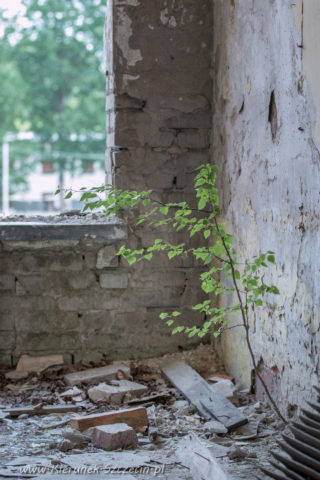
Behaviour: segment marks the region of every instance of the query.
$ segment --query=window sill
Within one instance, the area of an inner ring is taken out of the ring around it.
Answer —
[[[0,220],[0,241],[5,242],[28,242],[57,241],[72,242],[101,241],[109,243],[119,240],[125,240],[127,237],[127,226],[116,217],[109,219],[105,217],[89,218],[85,216],[80,218],[78,215],[66,218],[52,217],[29,217],[17,218],[17,220],[5,219]]]

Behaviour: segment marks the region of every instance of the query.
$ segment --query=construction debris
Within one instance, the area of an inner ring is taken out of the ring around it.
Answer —
[[[121,363],[115,363],[104,367],[89,369],[82,371],[68,374],[64,376],[64,380],[66,384],[71,386],[80,385],[83,383],[89,385],[95,384],[100,382],[113,380],[117,379],[120,372],[127,377],[131,376],[130,375],[130,368],[125,365]]]
[[[139,397],[148,391],[148,388],[144,386],[137,383],[126,380],[115,380],[110,382],[110,384],[102,383],[97,386],[93,387],[88,390],[88,396],[94,403],[105,402],[112,404],[118,405],[122,403],[125,396],[128,400],[135,396]]]
[[[167,360],[184,361],[190,364],[199,381],[195,370],[203,376],[194,389],[194,397],[190,396],[190,378],[179,368],[182,386],[175,382],[185,397],[161,376],[160,366],[164,359],[156,359],[140,362],[124,362],[108,365],[103,360],[99,365],[89,364],[51,367],[37,374],[29,375],[27,380],[5,378],[6,369],[0,371],[0,463],[5,466],[0,472],[0,477],[32,478],[24,467],[36,468],[37,478],[52,480],[56,477],[64,478],[63,469],[68,469],[68,478],[81,478],[88,468],[99,468],[99,474],[107,474],[107,468],[123,469],[119,475],[112,473],[112,479],[124,474],[130,479],[127,468],[151,469],[148,474],[135,474],[134,479],[149,480],[155,477],[182,480],[198,477],[186,463],[193,457],[198,460],[202,454],[198,448],[183,461],[177,456],[182,441],[192,433],[209,453],[207,462],[212,469],[212,457],[224,473],[237,480],[255,478],[259,465],[269,467],[269,449],[274,450],[276,435],[280,427],[278,421],[262,402],[256,402],[249,392],[238,392],[240,408],[232,407],[237,414],[250,421],[246,424],[231,431],[202,407],[208,397],[203,397],[203,381],[212,399],[215,395],[210,385],[217,385],[223,380],[230,380],[220,373],[223,369],[210,354],[211,346],[202,346],[195,350],[167,356]],[[90,397],[101,383],[108,387],[117,388],[130,380],[144,392],[121,393],[120,403],[110,403],[105,399],[95,403]],[[93,441],[93,432],[97,427],[109,437],[110,444],[100,445]],[[70,375],[77,376],[77,385],[68,385],[64,378]],[[104,450],[104,447],[126,449],[122,451]],[[100,380],[101,372],[108,375],[110,379]],[[196,462],[194,467],[203,473],[203,467]],[[128,431],[134,434],[130,441],[126,437]],[[119,423],[125,424],[122,431],[117,431]],[[235,390],[236,386],[228,384],[229,392]],[[235,454],[240,450],[246,454],[241,457]],[[196,394],[200,393],[201,402],[197,403]],[[231,402],[226,401],[227,413]],[[184,390],[185,386],[189,388],[187,396]],[[206,418],[198,409],[203,408]],[[110,430],[115,439],[110,440]],[[90,480],[96,477],[90,473]],[[212,403],[209,408],[218,406]],[[132,407],[141,404],[139,408]]]
[[[190,402],[194,404],[199,412],[204,418],[218,420],[229,430],[234,429],[244,424],[248,421],[243,414],[241,414],[233,404],[218,392],[213,392],[205,380],[194,370],[183,361],[173,361],[163,362],[162,371],[165,376]]]
[[[236,386],[233,383],[233,382],[228,379],[224,379],[217,377],[211,377],[215,379],[216,380],[209,385],[209,386],[213,392],[222,394],[225,397],[233,403],[233,404],[237,405],[238,403],[238,399]]]
[[[199,439],[196,435],[190,434],[180,441],[176,453],[178,458],[184,466],[188,468],[193,480],[213,479],[216,480],[230,480],[230,478],[217,462],[208,449]]]
[[[40,404],[33,407],[29,407],[13,408],[3,410],[12,417],[18,417],[22,415],[46,415],[54,413],[61,413],[74,412],[79,411],[81,407],[74,405],[44,405]]]
[[[110,451],[130,447],[135,447],[138,443],[138,438],[135,430],[131,427],[124,423],[118,423],[111,425],[104,425],[97,427],[93,428],[92,438],[93,444],[97,447],[106,450]]]
[[[71,427],[81,431],[84,431],[92,427],[103,425],[108,425],[118,423],[125,423],[139,431],[142,428],[148,425],[148,418],[146,409],[143,407],[132,409],[126,409],[122,410],[112,411],[105,413],[89,415],[81,417],[76,417],[71,419],[70,422]]]
[[[33,357],[28,355],[22,355],[20,358],[15,371],[12,371],[5,374],[6,378],[14,380],[19,379],[27,378],[30,373],[39,373],[43,371],[49,367],[57,365],[62,365],[64,362],[63,356],[58,354],[59,355],[53,355]]]

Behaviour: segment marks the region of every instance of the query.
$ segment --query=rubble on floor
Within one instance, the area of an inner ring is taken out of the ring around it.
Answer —
[[[171,480],[204,478],[241,479],[265,478],[259,468],[269,466],[269,449],[275,449],[277,437],[284,427],[266,405],[256,401],[251,393],[238,391],[231,377],[226,376],[222,366],[217,360],[211,346],[201,346],[196,349],[145,361],[108,364],[57,365],[31,372],[26,378],[14,378],[6,375],[8,369],[0,368],[0,478],[48,478],[54,480],[55,475],[78,478],[117,478],[117,474],[126,473],[126,479],[134,478],[145,480],[156,477]],[[168,379],[174,370],[176,377],[171,384]],[[191,377],[198,382],[193,389]],[[169,373],[168,365],[176,365]],[[213,400],[222,400],[218,407]],[[191,375],[188,385],[186,371]],[[161,367],[166,373],[166,379],[161,372]],[[96,397],[92,392],[101,392]]]

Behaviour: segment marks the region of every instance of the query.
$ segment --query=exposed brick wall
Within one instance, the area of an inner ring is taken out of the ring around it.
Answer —
[[[98,360],[103,356],[110,359],[149,357],[176,350],[180,344],[185,347],[194,344],[196,340],[189,341],[182,335],[172,336],[169,329],[159,318],[159,313],[169,307],[177,307],[180,303],[180,296],[192,269],[190,265],[177,267],[173,276],[168,276],[166,271],[160,268],[156,275],[144,264],[143,279],[139,270],[131,268],[115,254],[127,238],[123,229],[118,230],[117,237],[109,235],[106,227],[105,238],[88,241],[47,240],[35,242],[3,242],[0,254],[0,363],[15,364],[21,354],[26,353],[37,355],[49,353],[63,353],[67,362],[83,360]],[[190,324],[195,321],[196,316],[188,314]]]
[[[160,312],[166,309],[179,309],[184,313],[183,324],[192,325],[202,319],[190,307],[202,299],[199,284],[200,267],[191,259],[176,258],[170,263],[165,255],[160,255],[151,262],[142,262],[130,268],[125,262],[116,260],[108,248],[117,249],[121,242],[115,239],[111,242],[77,242],[71,246],[61,240],[48,242],[43,238],[38,241],[22,242],[18,245],[8,243],[0,253],[0,292],[1,300],[0,335],[0,360],[8,362],[15,361],[21,353],[63,352],[71,359],[90,359],[105,354],[108,358],[143,357],[161,354],[199,341],[197,337],[190,341],[183,335],[171,336],[170,330],[158,318]],[[194,201],[193,180],[197,166],[210,160],[212,83],[210,75],[211,63],[212,21],[211,0],[109,0],[107,4],[107,12],[105,36],[107,93],[107,181],[112,180],[117,187],[141,190],[153,188],[155,198],[165,201]],[[173,243],[180,243],[187,239],[164,229],[161,233],[144,228],[134,229],[130,226],[127,244],[132,247],[146,247],[160,235]],[[97,268],[97,259],[102,262],[104,257],[106,262],[103,268]]]

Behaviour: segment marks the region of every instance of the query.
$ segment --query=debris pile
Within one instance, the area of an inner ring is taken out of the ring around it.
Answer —
[[[67,467],[67,473],[77,473],[83,468],[82,473],[90,473],[85,469],[94,468],[99,473],[120,471],[127,474],[126,478],[153,479],[156,473],[162,478],[179,479],[215,478],[219,480],[254,477],[259,465],[268,465],[268,448],[274,445],[281,424],[263,403],[256,403],[250,392],[238,391],[233,378],[225,375],[210,346],[201,346],[196,350],[139,362],[117,362],[109,364],[105,361],[99,365],[87,364],[66,366],[59,356],[21,358],[15,371],[0,370],[1,393],[0,398],[0,477],[40,477],[44,473],[61,473]],[[135,476],[129,475],[129,469],[134,469]]]

